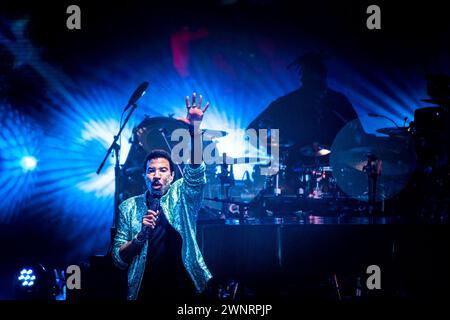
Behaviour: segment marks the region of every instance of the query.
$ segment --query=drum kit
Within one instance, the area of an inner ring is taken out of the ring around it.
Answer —
[[[450,184],[449,137],[450,78],[446,78],[443,84],[430,81],[428,90],[432,99],[421,99],[436,106],[415,109],[414,120],[400,128],[393,120],[381,115],[367,114],[372,117],[383,117],[393,122],[396,126],[377,129],[377,134],[366,134],[359,119],[348,122],[337,134],[331,145],[313,141],[306,145],[298,146],[295,141],[279,139],[265,150],[267,157],[243,157],[233,158],[226,154],[219,154],[217,146],[221,138],[229,134],[224,130],[203,130],[203,147],[213,151],[212,157],[222,161],[207,163],[204,211],[209,211],[211,217],[226,217],[231,214],[243,217],[265,215],[268,211],[266,204],[271,202],[275,211],[301,212],[322,207],[331,212],[351,207],[360,212],[361,203],[366,204],[370,215],[376,205],[384,211],[384,201],[395,197],[410,184],[410,180],[420,178],[413,183],[414,187],[406,202],[416,197],[437,198],[436,203],[442,203],[448,208],[448,188]],[[177,129],[187,129],[185,124],[171,117],[147,117],[135,128],[130,139],[131,147],[125,163],[121,167],[116,161],[116,189],[115,202],[119,203],[132,196],[142,194],[146,188],[142,166],[147,153],[155,149],[163,149],[170,153],[174,146],[171,136]],[[253,165],[252,175],[247,171],[244,180],[235,180],[233,167],[243,164]],[[117,148],[116,143],[120,130],[97,172],[99,172],[111,150]],[[183,176],[182,163],[176,166],[176,179]],[[426,211],[430,206],[426,198],[420,206]],[[274,162],[278,165],[275,171],[268,163]],[[276,149],[277,158],[269,154]],[[328,128],[317,128],[324,131]],[[413,205],[408,208],[416,209]]]
[[[265,158],[233,157],[221,153],[218,158],[224,161],[207,165],[207,185],[205,189],[205,203],[203,208],[213,217],[235,215],[247,217],[253,211],[255,216],[265,215],[267,201],[274,203],[276,208],[282,208],[295,201],[295,211],[309,208],[320,207],[319,203],[344,203],[344,206],[355,200],[370,206],[393,197],[404,189],[416,167],[417,157],[413,126],[381,128],[377,130],[378,135],[361,134],[359,120],[354,120],[343,127],[334,140],[331,146],[315,142],[299,147],[291,141],[280,140],[277,145],[279,149],[279,170],[271,175],[261,175],[261,169],[267,167],[269,161],[273,160],[270,154]],[[146,189],[142,170],[142,165],[147,153],[154,149],[163,149],[170,152],[174,146],[169,136],[176,130],[186,126],[171,117],[147,117],[133,130],[132,145],[128,157],[122,168],[121,195],[123,199],[140,194]],[[217,146],[221,137],[227,136],[228,132],[219,130],[203,130],[204,140],[204,149],[212,144],[214,152],[218,153]],[[254,165],[252,175],[247,171],[244,180],[235,180],[233,167],[242,163]],[[176,169],[177,178],[182,176],[182,163]],[[291,155],[295,155],[293,162]]]

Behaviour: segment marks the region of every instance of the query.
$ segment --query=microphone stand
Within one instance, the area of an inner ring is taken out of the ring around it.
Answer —
[[[114,171],[115,173],[115,181],[114,204],[114,213],[113,224],[110,231],[111,235],[111,245],[113,242],[116,232],[119,215],[119,210],[118,206],[120,202],[119,186],[120,184],[120,147],[117,142],[123,130],[130,118],[132,114],[135,110],[137,108],[137,104],[133,103],[131,109],[128,114],[120,128],[118,133],[114,137],[114,139],[111,145],[108,149],[106,154],[96,173],[99,175],[107,159],[114,149],[115,165]],[[112,244],[109,250],[109,252],[112,248]]]

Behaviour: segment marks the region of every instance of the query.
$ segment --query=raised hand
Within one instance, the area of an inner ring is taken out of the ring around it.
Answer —
[[[202,100],[202,95],[199,96],[198,102],[196,105],[196,95],[195,91],[192,95],[192,104],[190,104],[190,101],[189,96],[186,96],[186,102],[187,114],[186,118],[177,117],[176,120],[180,121],[190,126],[194,127],[194,125],[199,126],[203,118],[204,114],[208,108],[209,107],[209,103],[208,101],[203,109],[201,108]]]

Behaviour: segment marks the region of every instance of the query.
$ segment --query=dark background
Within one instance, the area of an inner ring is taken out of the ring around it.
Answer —
[[[69,123],[80,121],[85,111],[93,109],[88,102],[85,109],[70,99],[80,96],[90,96],[92,83],[121,93],[110,98],[120,107],[138,82],[147,77],[140,74],[146,64],[155,70],[161,64],[161,84],[166,72],[175,83],[189,82],[180,92],[187,92],[191,80],[179,76],[171,63],[170,36],[185,25],[192,30],[207,29],[208,37],[199,41],[190,51],[194,61],[222,55],[236,70],[249,69],[233,78],[221,69],[209,68],[215,64],[206,61],[199,70],[191,67],[191,77],[206,79],[211,74],[224,79],[218,86],[214,81],[206,83],[231,96],[238,93],[252,102],[233,105],[223,112],[236,113],[242,129],[272,100],[296,87],[296,75],[287,73],[285,66],[300,53],[311,50],[322,50],[333,59],[330,71],[330,79],[335,87],[343,89],[360,115],[373,111],[390,115],[400,121],[423,105],[419,98],[426,98],[425,76],[430,73],[450,73],[449,45],[450,25],[445,4],[440,1],[413,2],[407,1],[307,1],[237,1],[218,1],[168,1],[160,2],[128,1],[118,4],[96,1],[2,1],[0,5],[0,32],[11,41],[18,40],[11,32],[11,20],[28,19],[27,36],[44,61],[58,70],[57,76],[47,75],[56,82],[44,81],[47,68],[40,72],[25,62],[31,48],[19,42],[15,46],[19,53],[12,54],[4,43],[0,42],[1,103],[9,106],[18,122],[17,127],[2,123],[3,138],[7,141],[20,136],[21,121],[26,118],[32,129],[24,134],[25,139],[42,146],[41,154],[55,163],[37,172],[31,183],[19,184],[14,193],[7,191],[0,192],[3,201],[0,210],[0,241],[3,245],[0,260],[1,287],[0,298],[11,298],[9,277],[22,265],[40,262],[61,268],[75,262],[86,261],[89,256],[107,252],[112,214],[112,197],[81,196],[70,188],[83,181],[85,172],[93,172],[104,154],[104,144],[81,150],[77,155],[62,159],[60,154],[46,151],[52,143],[39,140],[40,136],[52,137],[58,132],[70,132],[55,114],[64,115]],[[66,7],[72,4],[80,5],[82,13],[82,30],[75,31],[66,29]],[[381,9],[382,30],[366,29],[366,7],[376,3]],[[4,143],[0,153],[1,174],[5,185],[16,177],[5,163],[13,149]],[[164,100],[166,92],[157,91],[162,85],[156,84],[155,92],[162,101],[142,100],[147,109],[159,103],[170,104]],[[254,70],[264,73],[268,66],[275,66],[259,88],[251,85],[258,77]],[[63,135],[58,137],[59,147],[76,144]],[[88,166],[78,169],[92,150],[98,150]],[[108,73],[108,66],[123,66],[120,72]],[[272,89],[285,75],[288,85]],[[64,83],[64,89],[72,93],[73,97],[61,93],[58,83]],[[61,74],[73,80],[70,86],[57,77]],[[47,94],[56,88],[62,100]],[[258,43],[266,44],[262,50]],[[176,92],[177,99],[184,97]],[[66,162],[61,168],[59,161]],[[136,117],[143,117],[142,111]],[[253,62],[252,53],[257,57]]]

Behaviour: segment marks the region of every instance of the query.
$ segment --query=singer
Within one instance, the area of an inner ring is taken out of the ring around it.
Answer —
[[[200,96],[196,105],[196,93],[192,94],[192,105],[186,96],[187,118],[176,118],[189,126],[191,137],[191,162],[185,166],[183,178],[174,181],[174,165],[170,155],[163,150],[154,150],[148,154],[143,165],[147,189],[144,194],[124,200],[119,207],[120,215],[113,248],[113,261],[118,268],[124,269],[128,268],[128,300],[159,300],[172,301],[192,298],[205,289],[209,280],[212,276],[205,263],[196,240],[196,220],[203,196],[203,190],[206,180],[204,163],[194,163],[194,145],[202,145],[199,126],[208,107],[208,102],[202,110],[202,96]]]

